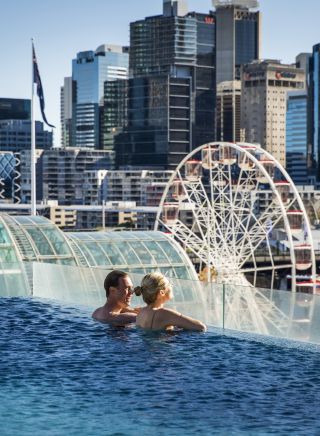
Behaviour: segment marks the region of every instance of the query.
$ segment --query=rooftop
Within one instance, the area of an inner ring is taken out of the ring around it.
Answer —
[[[233,6],[237,6],[242,8],[251,9],[255,9],[259,7],[259,2],[256,0],[212,0],[212,4],[215,8]]]

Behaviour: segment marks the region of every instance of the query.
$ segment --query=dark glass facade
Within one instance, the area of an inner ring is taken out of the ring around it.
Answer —
[[[128,80],[115,80],[113,81],[106,81],[104,84],[104,104],[102,112],[102,122],[100,123],[102,127],[101,131],[102,137],[100,142],[102,145],[103,150],[114,151],[114,137],[119,134],[127,124],[127,104],[128,84]]]
[[[239,81],[241,77],[240,70],[241,65],[248,63],[255,59],[259,59],[259,12],[253,12],[240,10],[236,10],[235,15],[235,62],[236,74],[235,79]]]
[[[151,17],[131,24],[130,43],[130,70],[131,78],[128,83],[128,117],[126,130],[116,137],[117,167],[136,166],[142,168],[154,168],[173,169],[184,156],[194,148],[206,142],[214,140],[215,78],[215,20],[213,15],[190,13],[184,17],[170,16]]]
[[[320,161],[320,91],[320,44],[318,44],[313,47],[313,52],[309,62],[309,78],[308,101],[308,169],[309,175],[312,181],[320,182],[320,169],[319,165]]]
[[[22,150],[29,150],[31,147],[31,121],[25,120],[4,120],[0,122],[0,151],[19,152]],[[36,148],[43,149],[50,149],[53,145],[53,135],[51,131],[44,130],[44,126],[42,122],[36,120],[35,125]]]
[[[217,84],[226,81],[241,80],[241,65],[249,63],[252,61],[260,58],[260,40],[259,36],[260,30],[260,13],[256,11],[251,11],[246,7],[242,7],[235,5],[229,5],[225,4],[217,8],[216,13],[217,33],[216,31],[217,51]]]
[[[308,184],[307,171],[307,94],[305,91],[288,93],[287,98],[286,130],[286,169],[296,185],[304,185]]]
[[[26,99],[18,99],[4,98],[0,98],[0,120],[31,120],[31,101]]]

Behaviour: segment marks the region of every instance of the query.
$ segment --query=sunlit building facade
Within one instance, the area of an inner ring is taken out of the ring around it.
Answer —
[[[87,51],[79,52],[76,58],[72,62],[72,74],[71,83],[68,77],[61,91],[61,115],[62,131],[65,135],[65,139],[63,145],[97,149],[103,149],[103,115],[105,102],[104,99],[104,85],[105,81],[126,80],[128,76],[128,48],[115,45],[101,45],[94,51]],[[70,108],[71,106],[72,117],[71,130],[68,122],[70,115]]]
[[[241,128],[244,132],[246,141],[253,143],[258,143],[269,152],[285,167],[286,165],[286,125],[287,103],[287,92],[295,90],[303,90],[305,86],[305,73],[303,69],[299,69],[291,65],[281,64],[280,61],[270,60],[263,60],[250,63],[243,66],[242,81],[241,116]]]

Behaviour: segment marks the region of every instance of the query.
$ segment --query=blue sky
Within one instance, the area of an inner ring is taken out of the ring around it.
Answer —
[[[48,121],[56,125],[55,141],[58,146],[60,131],[60,87],[65,76],[71,75],[71,61],[79,51],[95,49],[101,44],[110,43],[126,45],[129,41],[129,22],[149,16],[159,14],[162,10],[162,0],[11,0],[1,0],[0,50],[2,61],[1,66],[0,97],[31,98],[31,47],[30,38],[34,37],[39,67],[44,89]],[[260,0],[260,10],[262,14],[262,58],[279,59],[290,64],[298,53],[311,51],[313,45],[320,42],[319,20],[320,12],[320,0]],[[205,12],[211,9],[211,0],[188,0],[189,10]],[[39,111],[36,118],[40,119]]]

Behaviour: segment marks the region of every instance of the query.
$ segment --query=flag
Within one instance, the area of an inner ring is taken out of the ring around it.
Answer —
[[[43,120],[48,126],[54,128],[55,126],[48,123],[44,110],[45,108],[45,103],[44,98],[43,89],[38,66],[35,51],[34,46],[32,43],[33,63],[33,83],[37,85],[37,94],[39,98],[40,103],[40,107]]]

